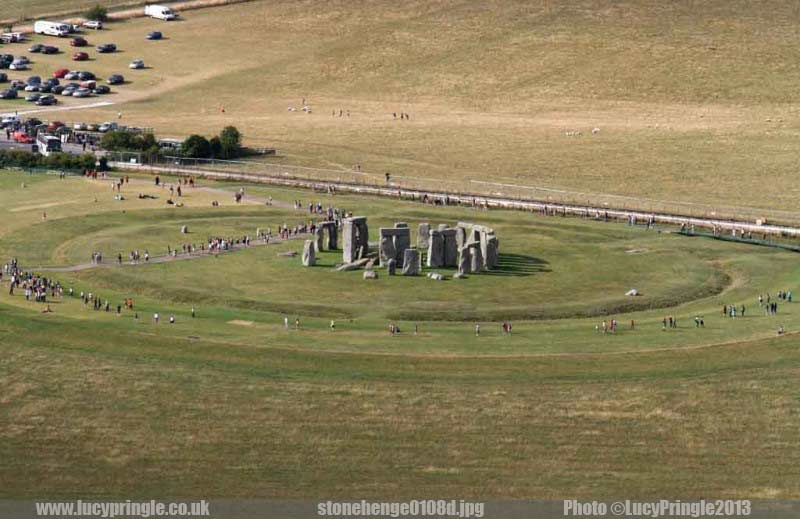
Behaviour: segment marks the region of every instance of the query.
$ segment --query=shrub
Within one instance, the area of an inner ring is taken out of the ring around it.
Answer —
[[[211,154],[211,149],[209,141],[203,136],[194,134],[196,135],[191,135],[185,139],[181,146],[181,152],[185,157],[196,158],[208,158]]]
[[[88,20],[96,20],[104,22],[108,20],[108,12],[106,8],[100,5],[96,5],[89,9],[85,14],[85,18]]]
[[[219,138],[221,146],[220,153],[220,158],[229,159],[238,157],[241,153],[241,135],[237,128],[233,126],[227,126],[220,133]]]

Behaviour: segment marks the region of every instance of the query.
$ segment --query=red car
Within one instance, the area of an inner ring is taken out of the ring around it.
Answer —
[[[77,37],[70,40],[70,45],[74,47],[83,47],[88,45],[88,41],[81,37]]]
[[[89,55],[85,52],[77,52],[73,54],[72,59],[75,61],[84,61],[89,59]]]
[[[18,131],[14,133],[13,138],[15,142],[25,144],[30,144],[35,141],[33,137],[28,135],[25,131]]]
[[[53,73],[53,77],[59,79],[63,79],[68,72],[69,74],[69,69],[59,69]]]
[[[53,132],[55,131],[59,128],[64,126],[66,125],[62,122],[58,121],[52,121],[47,127],[47,131],[49,132]]]

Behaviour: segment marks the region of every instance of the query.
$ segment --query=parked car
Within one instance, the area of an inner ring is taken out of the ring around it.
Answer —
[[[38,100],[41,96],[41,94],[37,93],[32,93],[25,97],[25,101],[28,102],[34,102]]]
[[[72,95],[73,97],[80,98],[90,97],[91,95],[91,91],[90,89],[81,87],[74,91]]]
[[[18,70],[16,71],[24,70],[29,70],[28,63],[21,61],[16,60],[10,64],[9,67],[10,70]]]
[[[50,106],[54,105],[58,103],[57,99],[51,95],[45,95],[36,100],[35,104],[39,106]]]
[[[31,76],[27,78],[26,83],[30,85],[37,85],[42,83],[42,80],[40,76]]]
[[[48,84],[44,84],[39,86],[39,92],[48,94],[52,92],[52,85]]]
[[[12,127],[20,123],[19,117],[14,115],[5,115],[0,121],[0,128],[4,129],[8,127]]]
[[[74,123],[73,125],[73,129],[81,131],[82,130],[86,130],[87,126],[85,123],[79,123]]]
[[[45,129],[49,132],[54,132],[60,128],[65,126],[66,125],[62,122],[58,121],[52,121]]]
[[[58,69],[53,73],[53,77],[56,78],[61,79],[65,79],[67,74],[71,72],[67,69]]]
[[[61,92],[61,95],[69,97],[70,96],[72,96],[77,89],[77,87],[72,86],[68,86],[64,88],[63,88]]]
[[[60,80],[57,78],[49,78],[43,83],[50,86],[55,86],[60,84]]]
[[[16,131],[13,135],[13,140],[18,143],[25,144],[30,144],[34,142],[34,138],[23,131]]]
[[[98,127],[98,131],[102,133],[105,133],[109,131],[116,130],[118,126],[115,122],[105,122]]]
[[[88,53],[84,52],[75,52],[72,57],[73,61],[85,61],[89,59],[89,57]]]
[[[42,52],[44,48],[44,44],[35,44],[29,48],[28,52],[34,53],[38,53]]]
[[[91,123],[87,125],[86,130],[86,131],[93,132],[97,132],[98,130],[98,126],[95,124]]]
[[[59,48],[54,46],[45,45],[42,49],[41,53],[51,55],[53,54],[57,54],[59,52]]]
[[[102,95],[110,93],[111,91],[110,87],[109,87],[105,85],[98,85],[93,88],[93,93],[98,95]]]
[[[30,60],[25,56],[20,56],[14,60],[15,61],[24,64],[28,65],[30,64]]]
[[[113,74],[107,78],[107,83],[110,85],[116,85],[123,84],[125,80],[123,76],[119,74]]]
[[[63,79],[70,80],[74,80],[79,79],[79,72],[77,71],[69,71],[64,74]]]
[[[151,32],[146,35],[146,39],[151,40],[159,40],[163,38],[163,34],[161,32],[157,31],[152,31],[154,32]]]
[[[107,44],[102,44],[97,46],[96,48],[98,53],[109,53],[116,52],[117,48],[115,44],[111,43],[105,43]]]
[[[52,87],[52,93],[54,94],[61,95],[65,89],[66,87],[61,85],[57,85]]]
[[[0,92],[0,99],[15,99],[19,96],[17,96],[17,91],[15,88],[11,88]]]
[[[78,78],[82,81],[91,80],[95,80],[96,76],[91,72],[85,71],[79,71],[78,74]]]
[[[77,37],[70,40],[70,46],[77,47],[83,47],[88,45],[88,41],[85,39],[81,37]]]
[[[96,30],[100,30],[103,29],[103,24],[101,21],[97,20],[87,20],[89,21],[85,21],[82,25],[87,28]]]
[[[24,87],[24,91],[29,92],[38,92],[40,88],[40,85],[27,85]]]
[[[136,59],[131,62],[129,66],[130,69],[143,69],[145,66],[143,60],[139,59]]]
[[[8,81],[8,77],[6,73],[0,73],[0,83],[3,83]]]
[[[90,81],[85,81],[80,83],[80,87],[92,90],[96,87],[96,81],[92,80]]]

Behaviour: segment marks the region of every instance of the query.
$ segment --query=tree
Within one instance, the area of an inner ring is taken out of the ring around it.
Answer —
[[[226,126],[221,132],[219,136],[221,147],[220,154],[220,158],[229,159],[238,157],[241,153],[241,135],[237,128],[233,126]]]
[[[221,158],[222,154],[222,146],[221,141],[219,136],[214,136],[209,140],[210,148],[210,156],[213,158]]]
[[[108,20],[108,12],[106,8],[100,5],[96,5],[89,9],[85,14],[85,18],[88,20],[95,20],[104,22]]]
[[[111,131],[104,134],[100,142],[101,149],[112,151],[137,151],[141,150],[141,141],[134,133],[123,131]]]
[[[184,156],[194,158],[205,158],[209,157],[211,153],[211,149],[209,141],[203,136],[194,134],[185,139],[181,146],[181,152]]]

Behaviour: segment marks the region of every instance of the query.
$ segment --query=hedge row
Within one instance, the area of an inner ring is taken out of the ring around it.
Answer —
[[[90,154],[76,155],[64,153],[55,153],[46,157],[40,154],[26,151],[12,150],[0,150],[0,168],[7,167],[30,168],[44,168],[62,170],[76,170],[95,169],[95,157]]]

